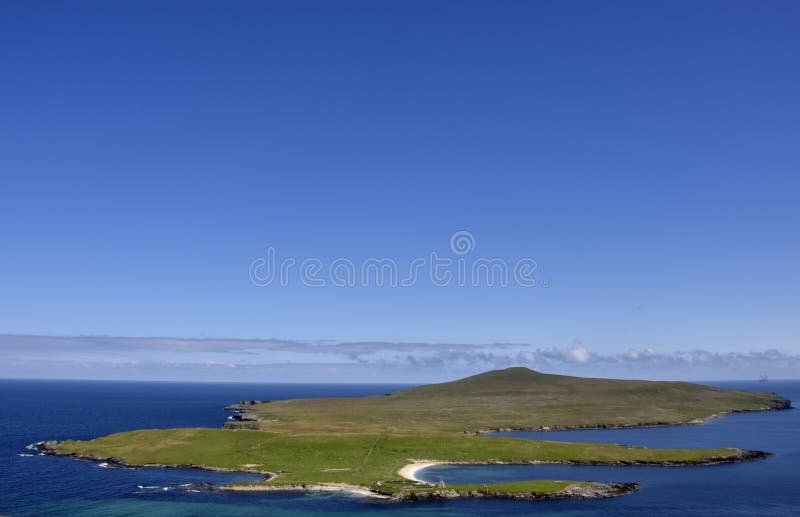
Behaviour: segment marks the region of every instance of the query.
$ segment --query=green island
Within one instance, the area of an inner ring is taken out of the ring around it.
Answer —
[[[759,411],[788,408],[791,402],[772,393],[722,389],[688,383],[581,378],[540,373],[519,367],[485,373],[452,382],[417,387],[382,396],[261,401],[244,401],[229,407],[236,415],[220,429],[153,429],[124,432],[85,441],[41,441],[36,447],[49,454],[109,462],[130,466],[168,466],[262,473],[264,481],[232,484],[216,489],[236,491],[306,490],[346,491],[394,501],[460,497],[486,497],[532,499],[613,497],[637,490],[637,483],[603,483],[588,481],[534,480],[510,483],[452,485],[423,483],[415,476],[419,469],[438,464],[569,464],[689,466],[752,460],[768,457],[769,453],[725,447],[710,449],[663,449],[596,443],[571,443],[485,435],[491,431],[627,427],[702,423],[706,419],[730,412]]]

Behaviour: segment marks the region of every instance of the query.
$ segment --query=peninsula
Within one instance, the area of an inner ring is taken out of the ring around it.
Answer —
[[[512,483],[438,486],[419,481],[417,470],[433,464],[568,464],[689,466],[752,460],[767,457],[769,453],[731,448],[699,449],[662,449],[595,443],[574,443],[487,436],[491,431],[626,427],[701,423],[706,419],[730,412],[760,411],[789,408],[791,402],[772,393],[729,390],[688,383],[597,379],[544,374],[520,367],[488,372],[449,383],[422,386],[380,396],[243,402],[230,407],[238,416],[220,429],[151,429],[119,433],[86,441],[50,441],[37,444],[45,453],[109,462],[130,466],[173,466],[262,473],[264,482],[227,485],[221,489],[236,491],[273,490],[328,490],[347,491],[395,501],[458,497],[486,497],[532,499],[613,497],[638,489],[637,483],[603,483],[588,481],[535,480]]]

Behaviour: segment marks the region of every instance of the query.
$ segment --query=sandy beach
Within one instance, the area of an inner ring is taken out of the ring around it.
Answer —
[[[414,460],[410,463],[397,471],[400,476],[412,481],[422,483],[426,482],[416,477],[417,472],[422,469],[438,465],[448,464],[448,462],[440,461],[418,460]]]

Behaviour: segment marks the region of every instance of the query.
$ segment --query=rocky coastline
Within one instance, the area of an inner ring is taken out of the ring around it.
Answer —
[[[638,423],[606,424],[564,425],[555,425],[532,427],[502,427],[481,429],[473,434],[486,434],[506,432],[536,432],[586,430],[603,430],[649,428],[691,425],[701,425],[710,420],[722,417],[726,415],[772,411],[780,411],[793,409],[791,400],[776,398],[769,407],[743,410],[732,410],[715,413],[707,417],[680,422],[660,422]]]
[[[86,461],[105,463],[111,466],[122,468],[163,468],[186,469],[196,469],[219,472],[230,473],[247,473],[260,475],[264,477],[264,481],[269,481],[277,477],[277,473],[245,468],[228,468],[205,465],[183,464],[162,464],[158,463],[140,464],[131,464],[120,458],[114,457],[104,457],[61,452],[60,447],[63,441],[57,440],[38,441],[28,446],[30,448],[38,451],[46,455],[65,457]]]
[[[612,498],[629,494],[639,489],[640,485],[636,483],[594,483],[576,483],[560,491],[543,493],[507,492],[491,490],[457,490],[444,488],[427,491],[413,491],[405,492],[391,496],[390,499],[404,502],[469,498],[529,500],[594,499]]]

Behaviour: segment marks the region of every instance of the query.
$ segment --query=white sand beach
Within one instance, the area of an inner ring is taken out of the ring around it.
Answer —
[[[398,470],[398,474],[402,477],[415,482],[424,483],[426,482],[416,477],[417,472],[422,469],[438,465],[448,464],[448,462],[441,461],[421,460],[412,460],[412,462]]]

